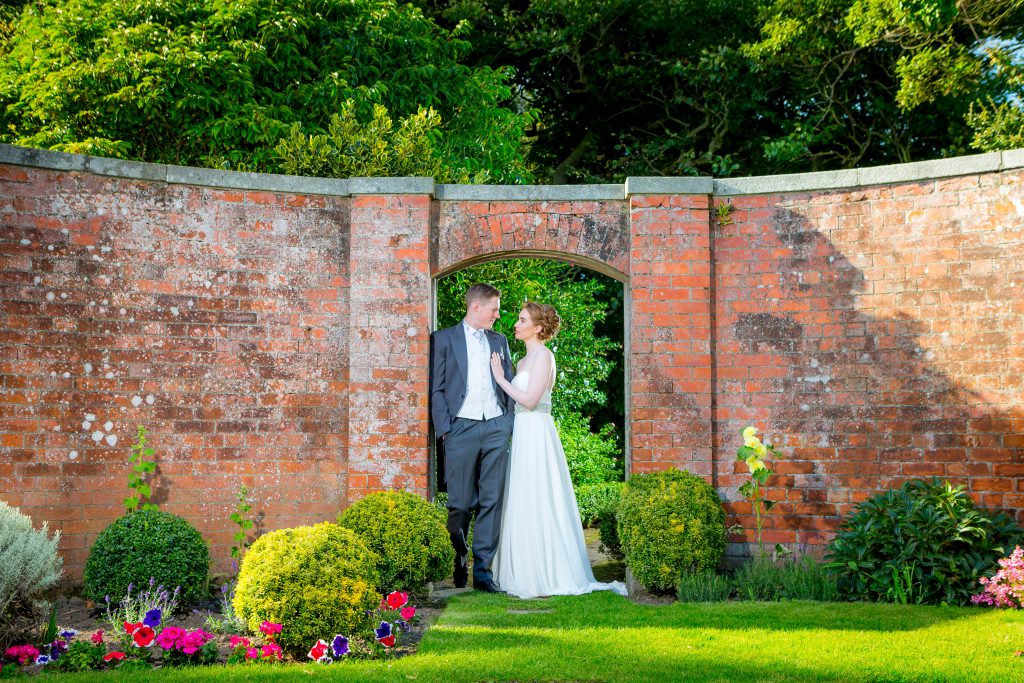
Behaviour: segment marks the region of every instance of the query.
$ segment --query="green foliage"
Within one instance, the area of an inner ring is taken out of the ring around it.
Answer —
[[[733,589],[733,584],[728,578],[717,574],[714,570],[708,570],[692,574],[688,573],[681,576],[676,588],[677,599],[681,602],[721,602],[729,599]]]
[[[83,640],[74,640],[56,662],[50,665],[61,671],[81,671],[96,670],[102,668],[104,664],[103,659],[107,651],[103,644],[96,644]]]
[[[230,516],[231,521],[237,525],[238,529],[233,536],[234,544],[231,549],[231,557],[239,560],[250,545],[247,535],[254,525],[254,521],[247,516],[252,507],[248,500],[249,490],[243,483],[235,494],[236,502],[236,509]]]
[[[829,546],[829,567],[837,573],[840,594],[853,599],[879,600],[925,604],[969,604],[970,595],[977,592],[979,577],[991,575],[999,558],[1024,539],[1024,530],[1005,514],[995,514],[976,508],[962,485],[957,487],[935,480],[909,480],[900,489],[883,492],[858,505]]]
[[[616,481],[587,484],[575,487],[575,493],[581,520],[584,526],[592,526],[596,521],[615,517],[615,511],[620,499],[623,483]]]
[[[574,487],[618,481],[622,480],[622,472],[617,462],[617,458],[621,453],[614,427],[609,424],[604,425],[596,434],[590,431],[589,421],[579,413],[567,412],[560,415],[556,422],[557,429],[566,457],[571,479]]]
[[[737,597],[741,599],[761,601],[800,600],[832,601],[838,598],[837,586],[835,576],[821,563],[809,556],[804,556],[799,559],[777,561],[767,555],[758,555],[735,572],[734,581]]]
[[[619,535],[618,518],[617,514],[618,506],[614,508],[606,509],[598,521],[599,539],[599,550],[613,559],[620,562],[625,561],[625,557]]]
[[[608,357],[621,346],[607,337],[595,334],[595,329],[610,313],[610,293],[622,287],[609,278],[563,262],[537,259],[511,259],[472,266],[438,279],[437,285],[438,327],[442,328],[457,324],[466,314],[463,296],[467,288],[477,282],[491,283],[502,291],[502,315],[493,328],[507,337],[514,358],[525,356],[525,346],[514,338],[513,328],[523,301],[529,300],[550,304],[556,309],[563,321],[559,334],[549,345],[555,356],[558,374],[553,400],[555,417],[571,412],[587,415],[595,408],[606,404],[607,396],[602,387],[613,370],[614,362]]]
[[[338,524],[354,531],[378,557],[379,588],[384,593],[398,590],[421,593],[429,582],[440,581],[451,574],[455,551],[451,545],[446,526],[447,515],[438,511],[433,504],[414,494],[402,491],[390,491],[372,494],[351,505],[338,516]]]
[[[254,634],[264,620],[284,625],[276,640],[286,652],[302,657],[313,642],[337,634],[353,634],[369,628],[367,613],[379,606],[381,597],[376,588],[380,581],[376,566],[379,559],[353,531],[328,522],[315,525],[272,531],[256,540],[243,559],[234,601],[235,611]]]
[[[375,105],[382,105],[399,121],[423,108],[435,109],[443,122],[441,148],[445,161],[473,176],[500,182],[519,182],[530,178],[523,162],[522,131],[532,117],[506,105],[511,95],[505,70],[466,66],[461,61],[469,46],[460,30],[444,31],[414,7],[391,0],[139,0],[52,0],[27,4],[0,58],[0,134],[2,141],[27,146],[167,163],[266,171],[280,170],[274,148],[296,123],[306,135],[321,135],[347,101],[354,101],[357,117],[370,117]]]
[[[163,511],[143,509],[117,519],[99,534],[91,549],[85,565],[83,592],[86,598],[102,603],[108,595],[113,602],[127,595],[129,585],[144,586],[152,581],[169,589],[180,587],[180,600],[187,605],[204,597],[209,564],[209,551],[205,541],[197,530],[185,519]]]
[[[618,531],[625,560],[637,580],[649,590],[675,590],[683,574],[715,569],[725,550],[725,515],[716,492],[705,480],[686,471],[669,469],[658,473],[635,474],[625,484],[618,510]]]
[[[58,553],[60,532],[56,531],[50,536],[45,521],[39,530],[34,529],[30,518],[0,499],[0,634],[7,633],[8,611],[14,605],[27,605],[30,600],[55,585],[62,575],[63,560]]]
[[[763,489],[774,472],[765,464],[764,459],[770,455],[774,459],[780,458],[779,454],[773,445],[762,443],[756,434],[756,428],[750,425],[742,430],[744,445],[738,448],[736,460],[746,463],[751,477],[739,487],[739,493],[751,502],[756,521],[755,538],[760,556],[764,555],[762,539],[763,516],[774,506],[774,502],[765,498]],[[776,544],[776,553],[786,550],[781,544]]]
[[[152,494],[151,488],[146,480],[148,475],[154,473],[156,469],[156,462],[145,458],[154,456],[154,450],[146,446],[146,431],[144,426],[140,425],[138,429],[136,442],[131,446],[129,460],[131,467],[128,478],[128,485],[133,493],[123,501],[127,514],[135,511],[143,499],[150,498]],[[148,502],[142,505],[142,510],[158,510],[157,504]]]

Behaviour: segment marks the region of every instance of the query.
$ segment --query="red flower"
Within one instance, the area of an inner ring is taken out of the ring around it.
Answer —
[[[328,645],[325,641],[321,639],[312,647],[307,656],[315,661],[317,661],[327,653]]]
[[[396,610],[405,606],[408,602],[408,594],[403,592],[395,591],[386,596],[387,605],[389,609]]]
[[[129,634],[133,634],[136,630],[143,626],[143,622],[129,622],[125,621],[124,626],[125,632]]]
[[[416,613],[416,608],[411,606],[401,609],[400,614],[402,618],[407,621],[412,619]]]
[[[155,638],[155,632],[151,627],[143,625],[136,629],[132,634],[133,641],[137,647],[147,647],[151,645]]]
[[[94,644],[103,644],[103,637],[104,633],[102,629],[98,629],[91,635],[91,639]]]
[[[126,656],[125,653],[118,651],[112,651],[104,656],[103,659],[104,662],[119,661],[124,660]]]
[[[385,647],[391,647],[395,645],[396,641],[396,636],[393,634],[385,637],[377,640],[379,643]]]

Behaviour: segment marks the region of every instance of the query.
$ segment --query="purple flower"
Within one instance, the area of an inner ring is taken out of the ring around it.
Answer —
[[[341,635],[336,635],[332,641],[331,647],[335,657],[340,657],[349,653],[349,642],[347,638]]]
[[[375,630],[375,634],[377,639],[383,639],[392,634],[391,624],[387,622],[381,622],[380,626]]]
[[[397,620],[394,625],[399,630],[406,633],[410,632],[410,628],[407,622],[403,620]]]
[[[35,663],[38,665],[45,665],[51,662],[51,657],[46,655],[42,654],[36,658]]]
[[[58,634],[60,638],[65,640],[69,640],[78,634],[78,631],[71,629],[64,629]]]
[[[160,609],[153,609],[148,611],[147,610],[143,623],[152,628],[156,628],[161,623],[162,613]]]

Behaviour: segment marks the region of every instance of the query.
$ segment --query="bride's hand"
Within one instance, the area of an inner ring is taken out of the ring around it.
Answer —
[[[491,361],[491,368],[495,379],[504,379],[504,368],[503,368],[500,356],[496,352],[492,352]]]

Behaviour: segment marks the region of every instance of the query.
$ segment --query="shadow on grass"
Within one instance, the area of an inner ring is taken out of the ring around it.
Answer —
[[[563,596],[530,600],[521,600],[506,596],[468,594],[454,599],[445,614],[446,623],[492,627],[631,628],[688,628],[738,630],[763,629],[775,631],[805,631],[810,630],[899,632],[928,628],[947,622],[983,616],[987,611],[981,608],[969,608],[860,603],[793,601],[772,603],[739,601],[711,603],[676,603],[661,606],[639,605],[609,593],[595,593],[584,596]]]

